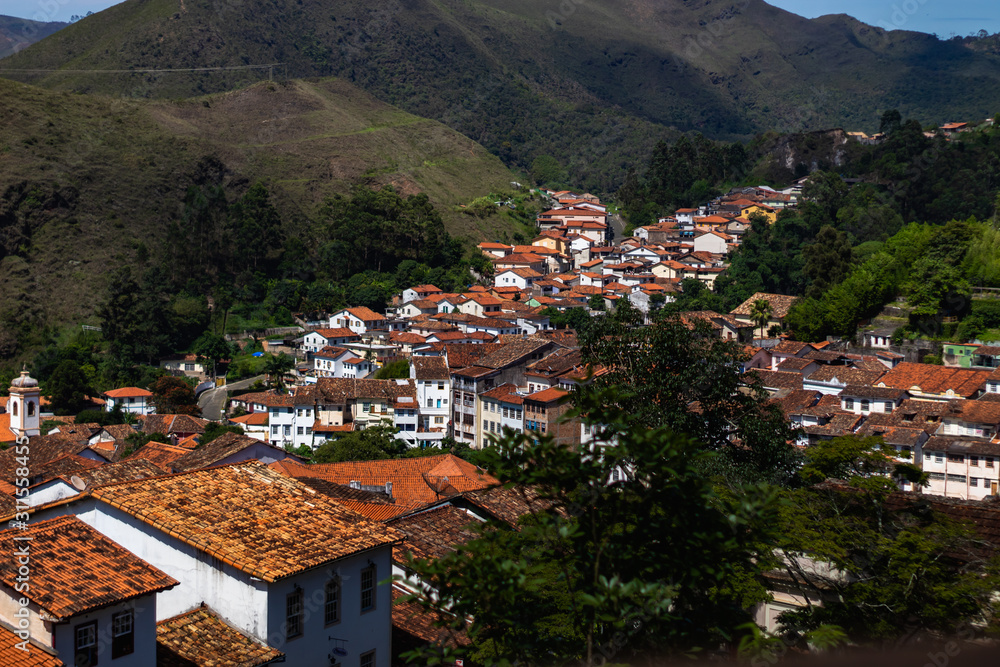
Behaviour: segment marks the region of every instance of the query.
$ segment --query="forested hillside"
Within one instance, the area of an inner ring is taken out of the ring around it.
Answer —
[[[234,274],[233,263],[250,262],[240,284],[250,284],[258,272],[270,279],[266,262],[280,257],[286,243],[313,252],[336,235],[318,223],[325,200],[359,186],[377,190],[390,185],[403,199],[420,193],[436,212],[436,239],[446,232],[479,240],[511,234],[514,224],[498,217],[483,218],[456,213],[457,207],[495,189],[508,188],[513,175],[482,147],[442,125],[387,106],[343,81],[264,83],[240,91],[185,101],[131,101],[53,92],[0,80],[0,154],[0,357],[10,359],[45,342],[50,334],[93,319],[103,297],[109,269],[150,258],[170,269],[171,298],[184,289],[201,299],[222,277]],[[242,200],[256,183],[263,183],[273,218],[261,219],[262,230],[240,221],[222,236],[229,209]],[[375,233],[361,238],[376,248],[396,241]],[[313,275],[303,263],[296,270]]]

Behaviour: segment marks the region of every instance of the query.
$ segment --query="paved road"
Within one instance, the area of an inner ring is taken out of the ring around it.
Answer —
[[[229,391],[248,388],[256,381],[265,379],[264,374],[256,377],[230,383],[224,386],[207,390],[198,396],[198,404],[201,409],[202,417],[210,420],[217,421],[223,419],[223,413],[227,400]]]

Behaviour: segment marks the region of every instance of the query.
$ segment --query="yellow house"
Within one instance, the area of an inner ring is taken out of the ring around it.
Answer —
[[[777,213],[776,209],[766,205],[758,203],[740,206],[740,213],[739,217],[749,219],[751,215],[756,214],[762,215],[767,219],[769,224],[776,223]]]

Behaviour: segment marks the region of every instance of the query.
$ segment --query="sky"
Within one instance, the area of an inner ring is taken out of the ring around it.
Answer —
[[[904,29],[936,34],[944,39],[955,34],[963,36],[984,29],[991,33],[1000,33],[1000,0],[767,0],[771,4],[810,18],[826,14],[846,13],[866,23],[888,29]],[[68,21],[72,15],[84,15],[88,11],[96,12],[115,4],[120,0],[0,0],[0,14],[46,21]]]
[[[1000,1],[996,0],[767,0],[770,4],[809,18],[830,14],[844,13],[854,17],[865,23],[887,29],[903,29],[935,34],[944,39],[956,34],[962,36],[984,29],[992,34],[1000,32]]]

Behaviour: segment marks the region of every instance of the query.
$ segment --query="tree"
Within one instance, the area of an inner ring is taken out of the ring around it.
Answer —
[[[844,232],[839,231],[828,225],[821,228],[815,243],[803,247],[802,252],[804,260],[803,273],[811,282],[805,294],[812,298],[820,298],[830,287],[843,281],[851,269],[852,255],[851,243]]]
[[[315,451],[314,460],[318,463],[387,459],[401,457],[409,448],[406,442],[395,438],[398,429],[390,425],[375,425],[360,431],[354,431],[320,445]]]
[[[408,379],[410,376],[410,368],[408,360],[404,359],[400,359],[386,364],[375,373],[375,379]]]
[[[764,338],[764,329],[767,325],[770,319],[772,312],[771,303],[766,299],[756,299],[751,306],[750,317],[752,322],[760,329],[761,337]]]
[[[152,401],[156,408],[156,412],[160,414],[184,414],[196,416],[200,415],[200,410],[198,406],[194,390],[190,384],[181,378],[170,376],[162,376],[153,383],[149,388],[153,395]]]
[[[590,296],[588,302],[588,307],[592,310],[597,311],[601,311],[605,310],[605,303],[603,295],[599,293],[595,293]]]
[[[510,434],[501,439],[491,471],[514,488],[529,486],[541,497],[534,514],[522,520],[515,531],[490,525],[478,528],[478,537],[460,550],[433,561],[414,561],[408,566],[424,585],[415,599],[445,627],[466,632],[473,645],[468,649],[436,649],[411,656],[423,664],[447,664],[463,654],[482,664],[600,664],[612,657],[615,663],[713,647],[735,640],[750,617],[745,610],[767,595],[754,580],[756,541],[769,534],[770,496],[758,490],[737,497],[718,493],[701,472],[715,456],[695,442],[662,426],[652,428],[615,406],[621,394],[614,388],[588,388],[576,392],[574,415],[598,431],[597,447],[557,445],[550,435]],[[627,470],[621,482],[607,484],[615,470]]]
[[[621,388],[616,400],[620,407],[651,428],[663,426],[693,438],[708,450],[720,454],[711,461],[721,467],[717,472],[729,480],[766,480],[785,482],[793,478],[798,464],[797,455],[789,443],[794,437],[787,420],[752,375],[742,372],[742,364],[747,358],[742,343],[719,339],[705,320],[687,321],[668,313],[652,325],[642,327],[642,314],[632,308],[620,307],[610,316],[597,317],[581,341],[585,362],[607,370],[592,381],[599,386],[613,386]]]
[[[216,367],[221,361],[231,359],[235,351],[232,344],[227,341],[223,336],[209,332],[205,332],[195,343],[193,347],[193,351],[199,358],[211,361],[213,366],[213,376],[215,375]]]
[[[91,392],[86,376],[77,362],[68,359],[61,362],[54,370],[46,383],[47,392],[52,403],[53,412],[58,415],[65,415],[77,413],[85,404],[87,395]]]
[[[265,356],[264,367],[264,371],[267,375],[270,384],[280,388],[284,386],[286,375],[294,368],[295,364],[294,359],[283,352],[278,355],[268,354]]]
[[[902,126],[902,117],[900,112],[896,109],[891,109],[884,112],[881,118],[879,132],[886,135],[890,135],[898,131]]]

